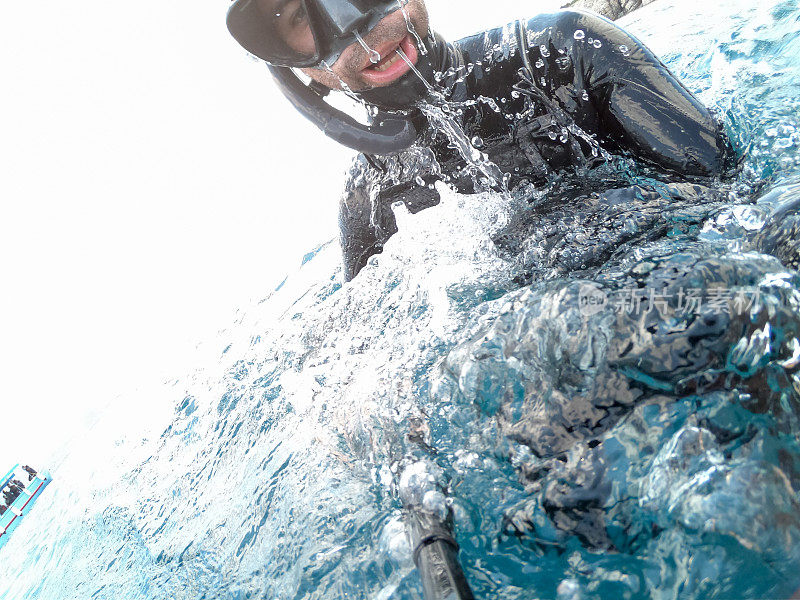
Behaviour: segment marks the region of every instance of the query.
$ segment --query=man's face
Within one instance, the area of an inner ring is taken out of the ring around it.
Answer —
[[[323,67],[301,69],[306,75],[332,89],[341,89],[343,81],[351,90],[358,91],[391,85],[411,69],[395,51],[400,47],[414,65],[418,60],[418,50],[415,38],[409,31],[403,13],[399,8],[386,16],[363,38],[367,45],[381,55],[381,61],[377,64],[372,63],[369,55],[359,43],[348,46],[332,67],[333,74]],[[258,0],[261,9],[274,16],[278,33],[293,49],[302,54],[311,55],[315,53],[314,39],[301,0]],[[428,14],[423,0],[408,0],[405,9],[414,28],[421,38],[428,36],[429,22]]]

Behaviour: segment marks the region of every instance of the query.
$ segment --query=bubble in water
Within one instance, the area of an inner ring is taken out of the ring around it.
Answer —
[[[543,68],[545,63],[544,62],[542,59],[538,59],[535,64],[536,68],[540,68],[539,69]]]
[[[577,580],[573,579],[564,579],[559,585],[557,589],[558,600],[582,600],[583,597],[580,586]]]
[[[428,465],[422,462],[418,462],[411,465],[404,470],[399,480],[398,491],[401,499],[406,506],[420,506],[423,502],[425,495],[431,491],[438,491],[435,477],[430,471]]]
[[[595,39],[592,43],[592,44],[594,48],[599,49],[602,47],[602,43],[599,39]]]
[[[574,32],[574,36],[573,34],[574,39],[579,41],[584,39],[585,37],[585,33],[583,30],[579,29]]]
[[[480,136],[474,136],[471,141],[472,145],[476,148],[480,148],[485,144]]]
[[[620,45],[619,48],[620,52],[625,56],[628,56],[630,52],[628,46],[623,44],[624,45]]]
[[[540,53],[542,57],[546,58],[550,56],[550,51],[547,47],[547,46],[543,44],[539,46],[540,52]]]
[[[379,550],[384,553],[397,562],[410,561],[411,557],[411,549],[405,531],[405,527],[401,515],[394,515],[385,525],[379,537],[378,546]]]
[[[424,494],[422,501],[422,508],[426,511],[437,516],[441,521],[445,521],[448,515],[448,508],[446,496],[437,490],[429,490]]]

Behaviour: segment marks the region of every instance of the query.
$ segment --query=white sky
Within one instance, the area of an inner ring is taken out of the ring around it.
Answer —
[[[44,468],[53,451],[83,429],[88,414],[113,402],[118,395],[190,369],[194,345],[232,322],[235,309],[263,296],[313,247],[336,235],[337,204],[350,152],[332,143],[298,115],[271,84],[265,66],[251,59],[229,37],[223,23],[228,2],[210,0],[37,2],[0,0],[0,319],[0,470],[20,460]],[[552,8],[557,2],[428,0],[434,27],[451,39]]]

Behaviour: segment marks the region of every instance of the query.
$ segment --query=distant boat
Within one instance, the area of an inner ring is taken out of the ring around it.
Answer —
[[[18,464],[5,475],[0,481],[0,534],[0,548],[5,545],[9,537],[23,516],[28,513],[46,486],[50,483],[52,479],[49,473],[45,472],[40,473],[28,466],[22,466]],[[9,506],[6,502],[11,501]]]

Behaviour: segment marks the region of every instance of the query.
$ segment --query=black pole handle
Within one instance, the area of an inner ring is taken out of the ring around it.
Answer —
[[[459,546],[448,529],[437,517],[419,508],[409,508],[406,514],[406,526],[412,546],[414,561],[420,574],[425,600],[474,600],[474,596],[458,559]]]

